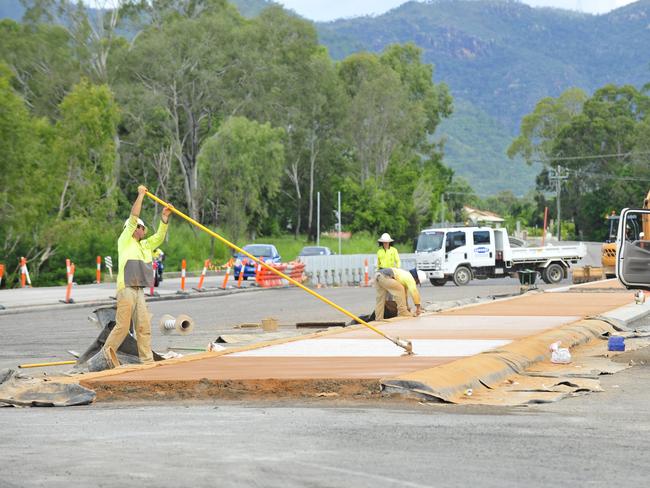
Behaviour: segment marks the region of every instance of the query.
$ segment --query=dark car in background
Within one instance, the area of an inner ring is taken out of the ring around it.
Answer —
[[[308,256],[325,256],[333,254],[331,250],[327,247],[323,246],[306,246],[302,248],[299,254],[299,257]]]
[[[271,263],[281,263],[281,257],[274,245],[268,244],[249,244],[243,247],[243,250],[258,258],[263,258],[264,262]],[[237,252],[234,256],[236,261],[233,269],[235,278],[238,278],[241,271],[242,262],[246,263],[244,267],[244,279],[255,276],[255,271],[256,263],[246,256]]]

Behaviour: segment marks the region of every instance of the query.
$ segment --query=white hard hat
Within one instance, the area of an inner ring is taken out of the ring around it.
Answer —
[[[378,242],[387,242],[389,243],[394,241],[388,233],[383,233],[379,239],[378,238]]]
[[[147,228],[143,220],[139,218],[137,218],[137,225],[140,226]],[[130,218],[127,218],[124,224],[124,229],[129,224],[130,220]]]

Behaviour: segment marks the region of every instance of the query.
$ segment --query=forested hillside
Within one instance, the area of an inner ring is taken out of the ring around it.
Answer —
[[[383,15],[317,24],[320,38],[336,59],[360,50],[380,51],[385,45],[395,42],[413,42],[422,48],[424,60],[435,65],[435,79],[447,83],[460,110],[441,126],[437,136],[446,136],[449,141],[445,160],[481,192],[502,188],[507,180],[515,177],[518,190],[532,186],[536,170],[515,169],[505,155],[505,150],[518,129],[522,116],[532,110],[538,100],[547,96],[557,96],[565,89],[575,86],[591,92],[607,83],[642,85],[650,79],[650,0],[642,0],[601,16],[597,16],[547,8],[533,8],[518,2],[503,0],[440,0],[428,2],[410,2]],[[497,179],[485,181],[483,174],[501,175]],[[479,167],[486,168],[478,174]]]
[[[434,79],[448,85],[455,100],[454,114],[440,125],[435,138],[446,141],[445,162],[469,181],[479,194],[488,194],[510,189],[521,195],[532,188],[540,166],[531,167],[506,157],[505,150],[516,135],[522,116],[531,111],[538,100],[547,96],[556,96],[569,87],[579,87],[589,93],[608,83],[642,85],[650,78],[648,47],[650,43],[650,0],[642,0],[604,15],[598,16],[548,8],[533,8],[513,0],[439,0],[426,2],[409,2],[383,15],[316,24],[320,41],[327,46],[334,59],[342,59],[352,53],[364,50],[380,52],[391,43],[413,42],[423,49],[423,60],[434,65]],[[274,3],[268,0],[232,0],[243,16],[252,17]],[[18,0],[6,0],[0,8],[0,16],[18,19],[23,10]]]

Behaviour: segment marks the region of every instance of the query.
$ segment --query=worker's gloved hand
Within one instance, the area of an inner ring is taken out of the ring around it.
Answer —
[[[415,317],[421,315],[422,311],[421,305],[416,305]]]
[[[143,185],[139,185],[138,188],[138,193],[141,195],[145,194],[148,191],[147,187]]]

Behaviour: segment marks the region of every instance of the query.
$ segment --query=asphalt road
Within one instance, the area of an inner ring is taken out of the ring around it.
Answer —
[[[177,487],[181,486],[360,487],[480,486],[492,487],[609,486],[646,486],[649,472],[645,448],[650,438],[650,367],[638,365],[621,373],[601,379],[605,392],[568,399],[556,404],[513,408],[464,407],[387,401],[371,405],[325,399],[257,404],[227,402],[155,404],[100,404],[62,409],[0,409],[2,445],[0,452],[0,487],[139,486]],[[340,317],[297,290],[274,290],[219,297],[155,303],[150,306],[157,319],[162,313],[189,313],[197,320],[197,332],[182,340],[200,343],[239,322],[255,321],[272,314],[283,321],[336,319]],[[66,358],[65,349],[83,349],[99,331],[85,319],[89,309],[70,309],[53,312],[34,312],[0,317],[0,367],[13,366],[24,359]],[[439,301],[516,292],[519,284],[513,280],[478,282],[467,287],[422,288],[424,301]],[[358,313],[370,312],[374,300],[373,289],[325,289],[326,296]],[[650,359],[645,349],[630,356],[639,364]],[[154,345],[161,349],[169,339],[156,335]]]

